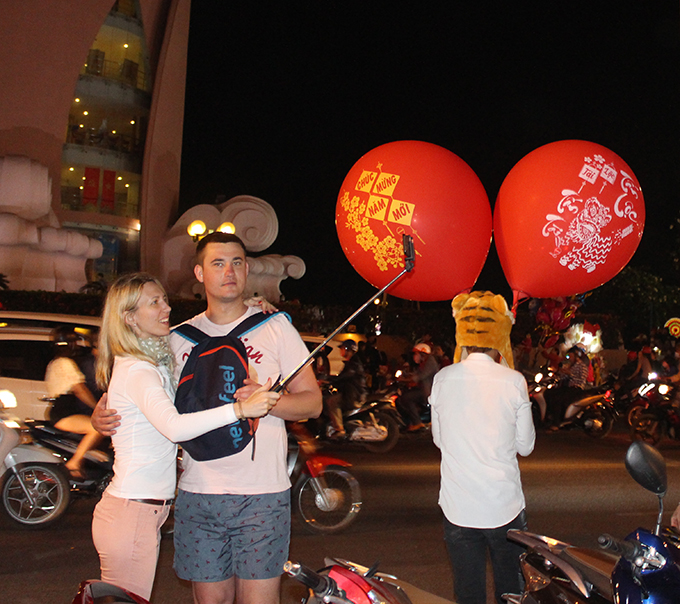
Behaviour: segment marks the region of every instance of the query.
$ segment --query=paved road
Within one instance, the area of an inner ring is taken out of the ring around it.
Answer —
[[[368,565],[380,560],[380,568],[444,597],[452,597],[452,582],[442,540],[441,517],[437,504],[438,482],[438,453],[426,436],[403,438],[393,452],[382,456],[337,449],[324,451],[345,458],[355,464],[353,470],[362,484],[364,507],[356,523],[347,532],[333,536],[317,536],[306,533],[294,523],[290,557],[313,567],[322,567],[324,555],[343,557]],[[625,472],[622,459],[629,441],[624,434],[615,434],[601,441],[594,441],[578,433],[539,434],[536,451],[521,463],[531,530],[585,546],[594,546],[598,533],[607,532],[622,536],[641,525],[651,525],[656,515],[656,498],[636,485]],[[98,577],[97,557],[90,538],[89,524],[94,502],[82,500],[74,503],[63,521],[51,529],[29,532],[0,526],[0,601],[16,604],[70,603],[81,579]],[[165,539],[162,546],[153,604],[192,604],[190,587],[176,578],[172,570],[172,540]],[[680,498],[680,443],[665,443],[660,447],[667,459],[669,468],[668,518]],[[295,582],[285,578],[283,590],[283,604],[298,602],[302,591]]]

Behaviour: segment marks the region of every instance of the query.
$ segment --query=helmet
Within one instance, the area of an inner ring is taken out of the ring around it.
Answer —
[[[57,326],[52,332],[50,336],[55,347],[55,354],[58,356],[74,356],[81,341],[81,337],[77,334],[72,326],[68,325]]]
[[[413,347],[412,351],[414,352],[418,352],[426,354],[431,354],[431,348],[428,344],[424,343],[418,343]]]
[[[357,344],[354,340],[350,339],[348,339],[344,341],[339,345],[339,348],[343,348],[349,350],[353,352],[356,352],[358,348]]]

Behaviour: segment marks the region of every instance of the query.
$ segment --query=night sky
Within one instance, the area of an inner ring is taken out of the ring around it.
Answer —
[[[609,0],[586,2],[362,2],[272,3],[193,2],[189,46],[180,211],[200,203],[213,203],[217,196],[255,195],[276,208],[280,229],[277,241],[263,253],[295,254],[305,259],[308,273],[299,281],[288,279],[281,284],[285,297],[308,303],[361,305],[375,290],[352,269],[338,242],[334,222],[337,197],[346,173],[363,154],[382,144],[398,140],[421,140],[445,147],[467,162],[485,186],[492,207],[505,175],[522,157],[543,144],[565,139],[583,139],[603,145],[624,158],[641,183],[647,210],[645,233],[632,264],[663,268],[669,261],[659,251],[659,242],[669,238],[668,224],[679,211],[680,133],[680,30],[678,1]],[[490,289],[512,299],[493,247],[475,289]]]

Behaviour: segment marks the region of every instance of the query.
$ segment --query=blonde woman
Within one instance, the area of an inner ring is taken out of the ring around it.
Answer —
[[[175,494],[177,442],[187,440],[245,417],[255,418],[266,415],[279,398],[278,394],[267,391],[271,384],[267,383],[239,406],[239,418],[232,404],[191,414],[179,415],[173,403],[176,386],[174,375],[174,357],[168,345],[170,307],[163,286],[151,275],[137,273],[121,277],[110,288],[104,308],[97,364],[97,382],[107,393],[109,406],[116,409],[121,418],[120,426],[112,437],[115,453],[114,476],[94,512],[92,532],[94,543],[100,557],[101,579],[129,590],[149,600],[151,594],[160,544],[160,529],[167,517]]]

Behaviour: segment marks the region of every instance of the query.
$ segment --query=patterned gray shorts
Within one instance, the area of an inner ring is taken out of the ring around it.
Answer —
[[[226,580],[233,576],[248,580],[267,579],[279,576],[288,557],[290,537],[290,491],[259,495],[234,495],[198,494],[180,490],[175,504],[174,569],[180,579],[197,582],[214,582]]]

